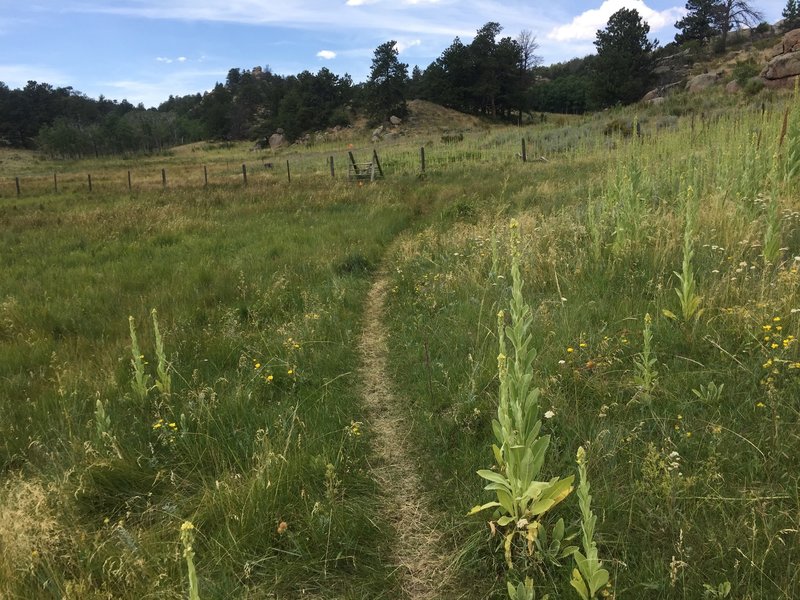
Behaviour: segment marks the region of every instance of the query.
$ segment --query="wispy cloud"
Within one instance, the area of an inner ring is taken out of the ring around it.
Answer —
[[[419,38],[414,40],[406,41],[396,41],[395,47],[400,55],[409,49],[416,46],[421,46],[422,42]]]
[[[223,70],[198,70],[173,73],[159,77],[150,77],[135,79],[127,79],[98,82],[96,86],[102,90],[115,90],[114,96],[123,97],[135,104],[142,103],[147,107],[154,107],[166,100],[170,95],[181,96],[210,90],[209,81],[214,78],[223,78],[227,73]]]
[[[623,8],[635,9],[650,26],[652,32],[672,26],[686,11],[679,7],[672,7],[662,11],[657,11],[647,6],[643,0],[605,0],[599,8],[587,10],[573,19],[570,23],[553,28],[547,35],[548,39],[561,42],[576,40],[593,40],[598,30],[605,28],[609,18],[616,12]]]
[[[0,80],[11,88],[22,88],[30,81],[44,82],[57,86],[69,84],[70,78],[67,74],[47,66],[32,64],[0,64]]]
[[[330,60],[335,59],[337,55],[336,52],[329,50],[321,50],[315,55],[318,57],[326,60]]]

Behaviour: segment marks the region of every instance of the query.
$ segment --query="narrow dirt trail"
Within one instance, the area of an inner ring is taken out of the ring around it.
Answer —
[[[388,282],[384,275],[379,275],[368,295],[365,308],[363,328],[359,344],[361,360],[360,370],[366,414],[373,438],[372,446],[378,463],[373,465],[373,473],[380,486],[383,499],[383,518],[397,531],[398,539],[392,559],[400,572],[404,597],[413,600],[433,600],[442,597],[442,591],[447,585],[446,563],[441,555],[439,543],[442,537],[441,516],[434,513],[426,501],[407,437],[410,428],[400,399],[393,393],[387,366],[388,353],[387,334],[384,324],[385,299]]]

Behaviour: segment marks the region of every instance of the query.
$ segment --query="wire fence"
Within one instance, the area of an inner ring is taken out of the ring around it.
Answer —
[[[365,148],[328,153],[321,151],[283,156],[262,155],[241,160],[211,161],[207,162],[164,159],[161,167],[153,159],[129,169],[120,168],[119,164],[91,166],[91,172],[71,170],[31,173],[15,176],[0,176],[0,198],[32,198],[55,194],[136,193],[169,189],[200,189],[214,187],[274,185],[279,182],[315,178],[352,179],[374,179],[376,172],[379,177],[432,174],[467,165],[534,161],[547,162],[540,148],[529,154],[530,140],[517,138],[496,139],[470,143],[461,141],[419,146],[400,145],[382,148],[380,155],[376,149],[371,149],[371,156],[364,162]],[[375,169],[364,168],[372,163]]]

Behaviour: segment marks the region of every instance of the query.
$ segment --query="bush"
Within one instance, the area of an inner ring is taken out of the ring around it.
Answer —
[[[732,71],[733,78],[740,86],[744,87],[747,85],[748,81],[755,77],[759,74],[760,70],[754,60],[748,58],[748,60],[737,62]]]
[[[749,95],[755,95],[759,93],[764,87],[764,83],[759,77],[754,77],[748,80],[747,80],[743,87],[744,92]]]

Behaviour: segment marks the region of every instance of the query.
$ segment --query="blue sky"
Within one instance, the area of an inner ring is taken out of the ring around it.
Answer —
[[[373,49],[390,39],[397,40],[402,61],[423,68],[440,55],[456,36],[469,43],[476,30],[489,21],[498,21],[504,28],[503,35],[516,37],[523,28],[534,32],[540,47],[538,52],[546,64],[592,53],[596,29],[602,28],[610,15],[621,7],[636,8],[651,25],[651,35],[666,43],[674,37],[673,23],[682,15],[685,0],[569,0],[544,2],[540,0],[9,0],[0,0],[0,80],[15,89],[30,80],[70,86],[93,97],[103,96],[153,106],[172,96],[207,91],[233,67],[269,66],[275,73],[286,75],[326,67],[338,74],[349,73],[356,82],[368,77]],[[786,0],[753,0],[769,22],[778,20]]]

